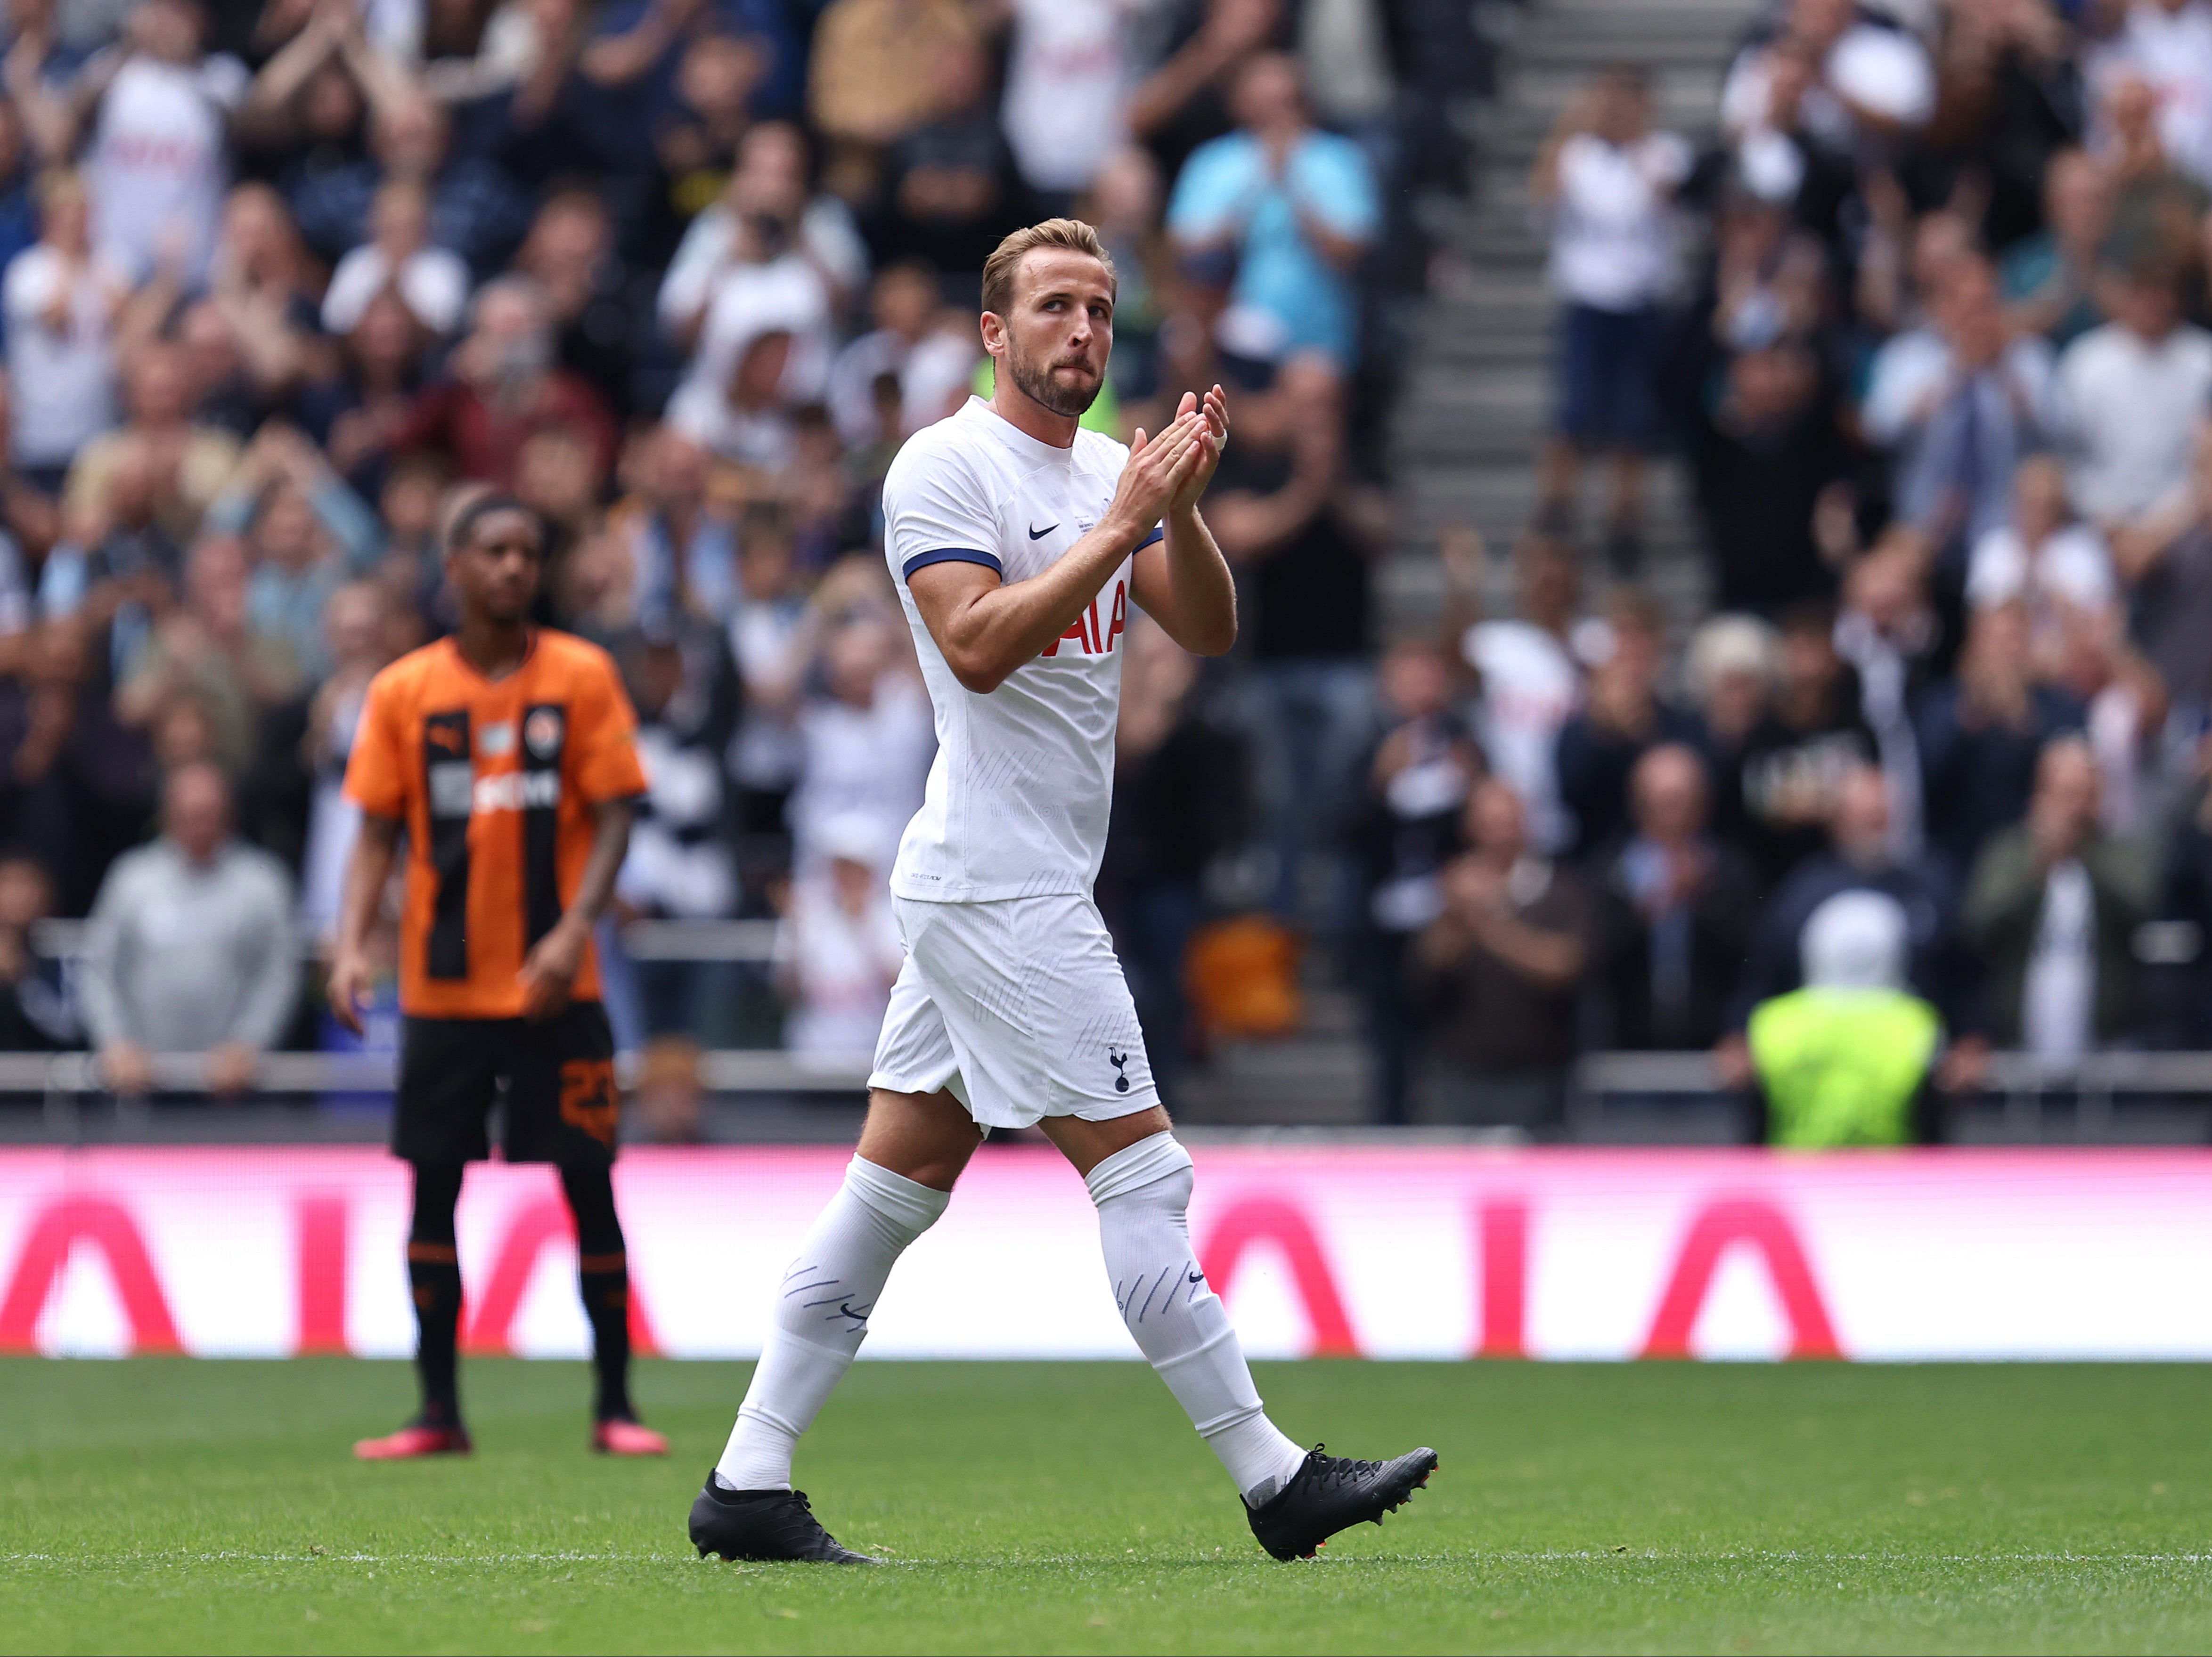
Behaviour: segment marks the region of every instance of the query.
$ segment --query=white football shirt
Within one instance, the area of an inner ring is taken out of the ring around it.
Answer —
[[[986,695],[960,685],[922,621],[905,580],[913,571],[938,561],[969,561],[995,569],[1008,585],[1042,574],[1105,514],[1128,454],[1125,445],[1085,429],[1066,450],[1032,439],[972,397],[959,410],[908,439],[887,471],[883,493],[887,560],[902,599],[933,705],[939,745],[921,805],[903,835],[890,883],[896,895],[914,901],[980,901],[1053,894],[1090,894],[1103,854],[1111,794],[1122,661],[1121,641],[1128,622],[1132,561],[1126,560],[1064,636]]]

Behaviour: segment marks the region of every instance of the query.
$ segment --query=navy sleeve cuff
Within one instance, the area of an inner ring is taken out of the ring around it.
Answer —
[[[906,560],[902,568],[902,575],[909,578],[917,569],[933,564],[949,561],[962,561],[981,565],[1003,576],[1003,567],[998,555],[977,549],[947,548],[920,553]]]
[[[1156,525],[1148,535],[1140,541],[1133,550],[1139,551],[1153,543],[1164,540],[1164,525]]]

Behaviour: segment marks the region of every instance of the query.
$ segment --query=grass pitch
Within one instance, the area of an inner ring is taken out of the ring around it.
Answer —
[[[1361,1454],[1437,1444],[1443,1466],[1433,1485],[1381,1530],[1361,1527],[1310,1564],[1278,1566],[1254,1547],[1222,1475],[1142,1365],[860,1364],[801,1449],[800,1480],[840,1539],[891,1557],[880,1570],[704,1564],[690,1557],[683,1521],[743,1387],[743,1366],[645,1364],[638,1394],[678,1447],[668,1463],[616,1462],[586,1454],[580,1365],[477,1361],[463,1379],[479,1453],[468,1460],[366,1467],[346,1459],[350,1438],[390,1427],[410,1403],[411,1376],[397,1363],[0,1362],[0,1650],[411,1651],[2207,1650],[2212,1640],[2212,1371],[2182,1367],[1925,1368],[1298,1364],[1264,1366],[1261,1385],[1285,1429]]]

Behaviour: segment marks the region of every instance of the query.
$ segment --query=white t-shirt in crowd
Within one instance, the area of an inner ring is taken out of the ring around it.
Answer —
[[[811,203],[800,220],[796,247],[768,265],[739,265],[732,259],[738,228],[729,209],[717,203],[695,216],[668,267],[657,297],[657,313],[663,325],[674,331],[697,321],[729,272],[775,268],[788,260],[811,265],[818,281],[849,291],[867,275],[867,251],[842,203],[825,194]]]
[[[832,825],[843,833],[854,824],[867,823],[873,829],[865,860],[879,869],[890,866],[910,819],[922,802],[934,745],[929,703],[908,671],[890,671],[878,680],[870,706],[863,709],[838,700],[818,697],[802,707],[797,719],[804,755],[801,779],[787,805],[796,866],[802,873],[819,868],[827,854]]]
[[[784,1033],[786,1048],[794,1052],[826,1055],[869,1054],[874,1050],[889,1004],[890,990],[903,964],[903,947],[888,891],[878,886],[866,908],[856,917],[837,904],[827,879],[813,875],[793,882],[791,913],[777,932],[777,955],[795,981],[797,998]]]
[[[1127,137],[1122,109],[1127,81],[1121,5],[1115,0],[1013,0],[1014,23],[1000,117],[1003,130],[1025,180],[1037,190],[1073,192],[1089,187],[1102,161]]]
[[[1103,855],[1110,802],[1133,560],[1125,560],[1066,634],[985,695],[961,686],[921,619],[905,578],[927,564],[947,560],[985,564],[1011,584],[1041,574],[1104,516],[1128,456],[1125,445],[1086,429],[1065,450],[1028,436],[973,397],[957,412],[916,434],[893,460],[883,489],[887,557],[910,624],[934,713],[939,746],[922,808],[906,829],[890,877],[894,895],[917,901],[975,901],[1091,891]]]
[[[417,249],[403,262],[395,276],[389,256],[373,242],[353,248],[338,261],[325,294],[321,316],[323,329],[333,335],[350,334],[370,304],[387,286],[395,287],[403,302],[417,321],[436,335],[450,334],[460,321],[470,292],[470,275],[465,260],[447,248],[430,246]]]
[[[1615,146],[1589,133],[1577,134],[1564,142],[1558,160],[1558,197],[1553,213],[1550,278],[1554,293],[1571,302],[1617,313],[1639,309],[1662,298],[1673,277],[1674,239],[1669,204],[1673,192],[1688,175],[1694,158],[1687,143],[1674,133],[1654,132],[1628,146]]]
[[[2194,0],[2172,11],[2148,0],[2138,0],[2129,7],[2118,33],[2090,60],[2093,85],[2122,74],[2142,77],[2156,94],[2156,130],[2172,164],[2204,182],[2212,183],[2212,5]]]
[[[121,272],[95,253],[89,265],[73,266],[56,249],[40,243],[11,259],[0,282],[0,301],[7,318],[7,357],[12,402],[11,456],[18,464],[38,467],[64,466],[82,446],[116,422],[115,364],[112,329],[112,297],[128,287]],[[47,310],[65,290],[68,296],[67,320],[59,330],[48,326]]]
[[[2044,1059],[2062,1064],[2073,1063],[2089,1049],[2093,1039],[2096,972],[2094,950],[2095,901],[2090,877],[2079,859],[2070,859],[2055,867],[2047,878],[2039,929],[2024,977],[2021,1016],[2022,1033],[2030,1050]]]
[[[2091,519],[2130,519],[2179,498],[2188,487],[2191,450],[2197,428],[2212,398],[2212,332],[2184,324],[2154,343],[2115,322],[2095,328],[2073,342],[2058,361],[2060,409],[2069,447],[2069,486],[2075,508]]]
[[[1559,798],[1555,755],[1559,734],[1581,701],[1579,672],[1563,641],[1527,621],[1477,622],[1462,637],[1462,655],[1481,677],[1482,689],[1475,716],[1476,734],[1493,772],[1514,789],[1523,803],[1532,841],[1542,850],[1558,850],[1570,837],[1571,825]]]
[[[151,273],[171,236],[184,238],[186,285],[198,285],[210,263],[228,177],[225,143],[228,114],[243,97],[251,76],[237,58],[217,53],[190,65],[134,55],[117,71],[102,98],[87,161],[94,246],[137,282]]]

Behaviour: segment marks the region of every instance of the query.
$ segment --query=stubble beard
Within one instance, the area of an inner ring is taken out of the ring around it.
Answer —
[[[1009,336],[1006,361],[1018,390],[1054,415],[1069,418],[1079,418],[1091,408],[1104,385],[1103,373],[1085,389],[1066,387],[1058,383],[1048,371],[1041,371],[1033,360],[1015,348]]]

